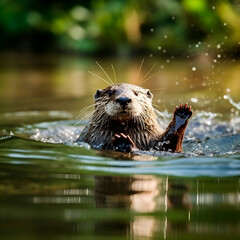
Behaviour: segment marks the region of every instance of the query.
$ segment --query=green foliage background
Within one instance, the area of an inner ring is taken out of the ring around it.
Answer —
[[[205,49],[213,51],[220,46],[226,51],[239,56],[240,48],[240,1],[216,0],[127,0],[90,0],[86,1],[80,0],[0,0],[0,27],[1,31],[0,46],[1,51],[11,50],[34,51],[67,51],[88,54],[98,54],[102,53],[123,55],[162,52],[166,54],[174,54],[180,56],[190,55]]]

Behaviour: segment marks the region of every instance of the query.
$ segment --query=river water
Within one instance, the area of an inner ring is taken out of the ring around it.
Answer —
[[[117,81],[136,84],[150,89],[154,95],[154,106],[160,113],[158,119],[164,128],[170,122],[175,106],[183,102],[191,104],[194,110],[194,115],[189,124],[183,145],[184,154],[176,154],[157,152],[141,152],[131,155],[108,151],[99,151],[91,149],[88,145],[78,146],[74,142],[90,117],[93,108],[85,108],[93,103],[92,96],[96,90],[107,86],[106,82],[87,72],[89,71],[109,81],[94,59],[86,59],[78,57],[6,54],[1,56],[0,71],[0,225],[1,239],[162,239],[239,239],[240,235],[240,119],[239,114],[240,102],[240,62],[233,60],[222,60],[197,58],[190,61],[146,58],[140,70],[142,59],[97,59],[115,82],[112,66],[114,64]]]

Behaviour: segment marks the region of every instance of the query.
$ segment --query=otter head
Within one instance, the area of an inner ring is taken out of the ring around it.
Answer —
[[[103,111],[109,118],[117,120],[123,123],[138,117],[146,118],[149,113],[149,111],[153,111],[152,103],[152,99],[153,95],[148,89],[144,89],[135,85],[122,83],[123,84],[115,84],[108,87],[102,90],[97,90],[96,94],[94,95],[96,104],[96,109]]]

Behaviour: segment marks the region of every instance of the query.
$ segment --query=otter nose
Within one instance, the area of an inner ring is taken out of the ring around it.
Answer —
[[[116,99],[116,103],[117,101],[120,105],[124,106],[129,105],[127,104],[131,102],[131,99],[127,97],[120,97]]]

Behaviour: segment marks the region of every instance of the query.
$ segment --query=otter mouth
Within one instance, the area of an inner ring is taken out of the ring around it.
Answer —
[[[124,110],[119,113],[121,114],[128,114],[128,112]]]
[[[123,110],[119,112],[118,115],[118,119],[122,122],[126,122],[130,119],[130,115],[129,111]]]
[[[122,106],[119,110],[119,114],[128,115],[129,114],[129,110],[130,110],[128,106]]]

